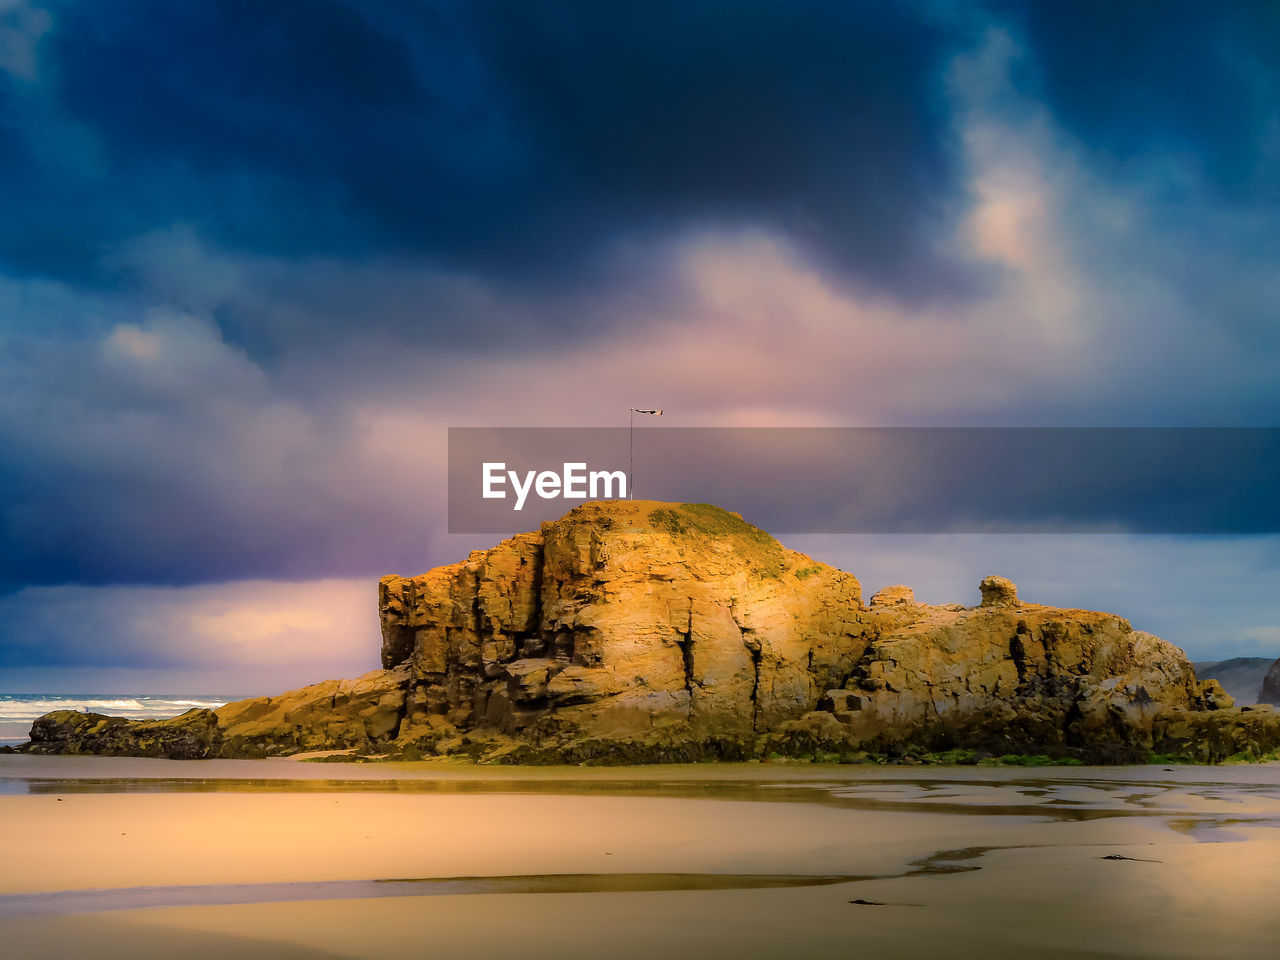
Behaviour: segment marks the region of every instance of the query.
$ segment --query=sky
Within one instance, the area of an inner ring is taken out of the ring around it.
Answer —
[[[219,2],[0,0],[0,691],[269,692],[377,667],[376,577],[421,572],[497,540],[446,533],[446,429],[451,426],[609,426],[625,424],[629,406],[663,407],[665,426],[1280,426],[1280,8],[1271,3],[632,2]],[[992,572],[1015,578],[1025,599],[1113,610],[1203,659],[1280,655],[1280,538],[1115,535],[787,536],[783,542],[856,573],[867,592],[902,581],[928,602],[977,602],[977,580]]]

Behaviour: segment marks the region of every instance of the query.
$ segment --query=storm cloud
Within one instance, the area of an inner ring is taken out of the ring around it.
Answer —
[[[52,26],[40,41],[40,89],[11,77],[6,99],[9,115],[53,117],[37,131],[9,125],[5,141],[8,219],[0,250],[12,267],[31,272],[105,280],[102,250],[181,222],[219,246],[271,256],[419,256],[501,282],[559,286],[589,273],[600,250],[706,223],[767,226],[787,232],[830,266],[872,287],[906,297],[956,292],[969,284],[961,264],[939,250],[938,235],[963,206],[963,180],[947,147],[951,132],[942,85],[947,56],[961,40],[919,11],[882,4],[596,4],[444,3],[347,5],[337,2],[174,4],[129,0],[118,5],[62,4],[50,11]]]
[[[1275,426],[1280,392],[1280,28],[1272,5],[837,3],[208,2],[0,0],[0,589],[13,609],[0,636],[0,664],[29,671],[54,666],[207,668],[184,644],[173,597],[261,606],[252,584],[350,583],[454,560],[483,541],[444,533],[447,427],[620,425],[630,405],[666,407],[668,426]],[[910,555],[952,592],[980,556],[1014,565],[1055,601],[1052,537],[1033,552],[909,538],[875,543],[890,558]],[[1110,538],[1060,581],[1101,600],[1170,548],[1148,538]],[[1280,562],[1258,539],[1177,540],[1183,570],[1229,569],[1263,596]],[[1252,605],[1213,636],[1169,636],[1200,648],[1280,653],[1280,612]],[[338,663],[341,632],[362,652],[370,641],[351,609],[358,591],[304,590],[317,609],[331,601],[325,663]],[[1125,613],[1140,626],[1168,624],[1187,588],[1159,577]],[[99,641],[89,650],[31,611],[75,599]],[[868,585],[891,564],[864,557]]]

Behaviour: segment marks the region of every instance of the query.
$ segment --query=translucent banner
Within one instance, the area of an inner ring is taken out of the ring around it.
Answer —
[[[455,533],[507,533],[530,529],[589,499],[628,498],[717,504],[774,533],[1102,532],[1236,534],[1280,532],[1280,428],[671,428],[646,426],[634,428],[451,428],[449,432],[449,531]]]

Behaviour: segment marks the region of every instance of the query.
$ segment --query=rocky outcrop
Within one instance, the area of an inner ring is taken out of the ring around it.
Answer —
[[[134,720],[66,710],[54,711],[39,718],[34,722],[26,752],[38,754],[84,754],[110,756],[131,756],[180,759],[201,759],[217,755],[221,745],[218,718],[208,709],[194,709],[175,718],[159,720]]]
[[[980,581],[979,588],[982,600],[981,606],[1015,606],[1018,601],[1016,587],[1012,581],[1006,578],[998,576],[989,576]]]
[[[981,606],[923,604],[903,585],[883,589],[865,605],[855,576],[791,551],[735,514],[707,505],[614,501],[585,504],[556,521],[418,577],[385,576],[379,584],[383,669],[354,681],[330,681],[284,695],[229,704],[217,710],[207,755],[258,756],[324,749],[352,749],[406,756],[464,754],[506,762],[672,761],[784,754],[854,756],[964,747],[993,753],[1046,752],[1092,760],[1141,760],[1157,744],[1199,751],[1208,738],[1265,747],[1270,729],[1264,719],[1243,722],[1218,684],[1200,684],[1182,651],[1111,614],[1049,607],[1021,601],[1011,580],[988,576],[979,586]],[[89,741],[71,735],[49,739],[41,727],[43,752],[80,750]]]
[[[327,750],[350,750],[371,751],[396,739],[404,713],[409,670],[403,667],[396,670],[377,670],[353,680],[331,680],[273,697],[261,697],[227,704],[215,710],[221,734],[220,754],[227,756],[263,756]]]
[[[145,721],[60,710],[35,720],[25,752],[45,754],[83,754],[201,759],[213,757],[250,758],[293,754],[310,751],[353,750],[368,753],[393,743],[404,715],[408,670],[377,670],[354,680],[331,680],[272,697],[259,697],[227,704],[215,710],[193,709],[173,719]]]
[[[380,588],[384,665],[407,663],[414,675],[399,743],[414,750],[453,752],[463,744],[517,758],[668,757],[676,748],[730,756],[812,752],[812,727],[822,728],[825,750],[839,754],[962,745],[1002,753],[1050,750],[1102,759],[1134,759],[1151,747],[1156,716],[1226,705],[1220,689],[1203,691],[1182,651],[1109,614],[1023,604],[1009,579],[989,576],[980,583],[981,607],[924,605],[904,585],[884,588],[864,607],[857,578],[790,551],[736,516],[706,505],[589,504],[534,532],[416,578],[384,577]]]

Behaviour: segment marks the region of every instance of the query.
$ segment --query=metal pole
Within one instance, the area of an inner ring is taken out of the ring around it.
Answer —
[[[629,433],[629,459],[628,482],[628,499],[634,499],[633,469],[634,465],[634,416],[635,408],[630,408]]]

